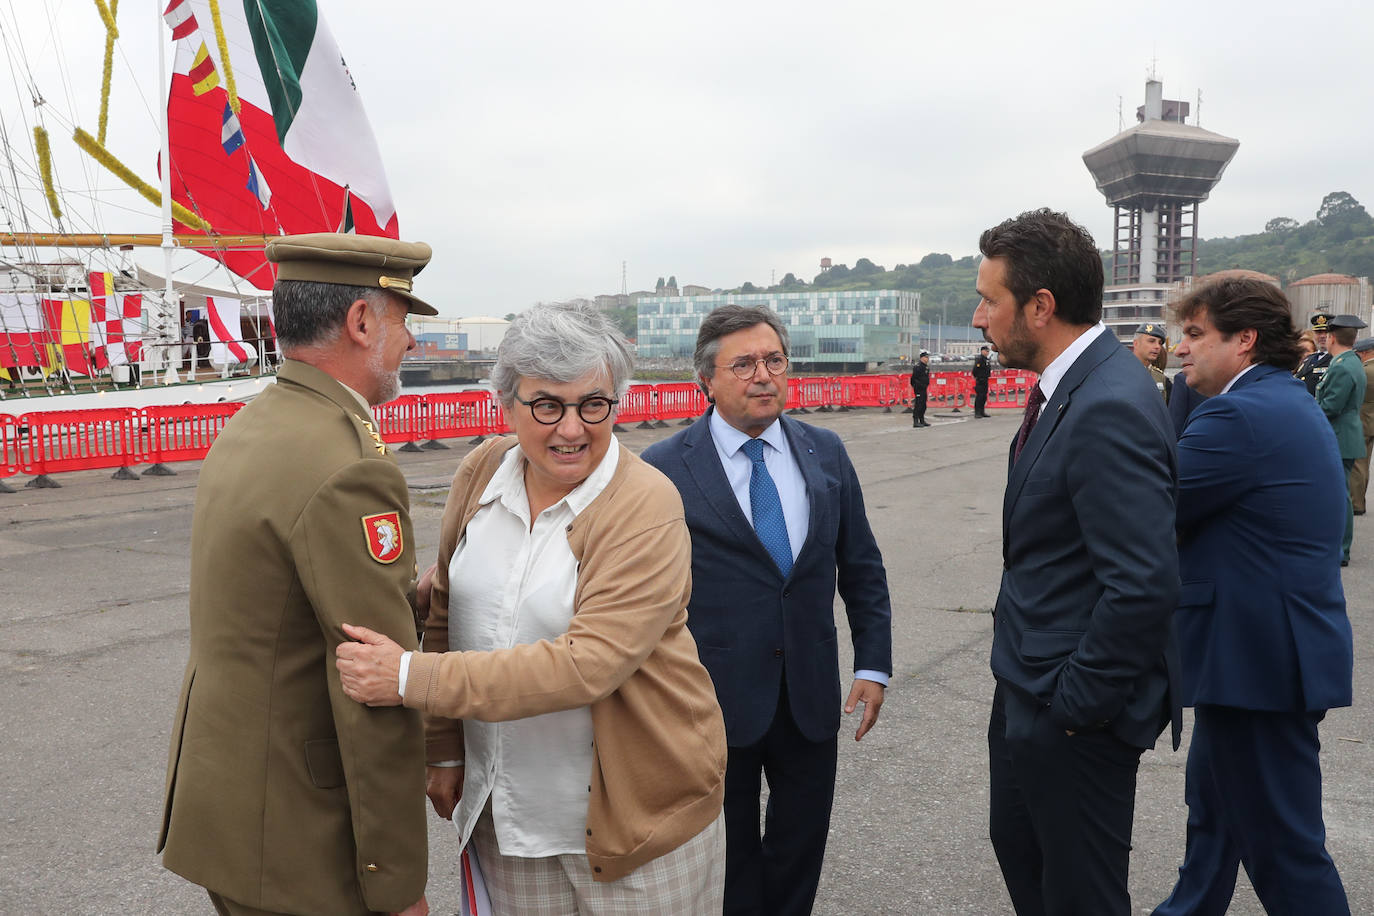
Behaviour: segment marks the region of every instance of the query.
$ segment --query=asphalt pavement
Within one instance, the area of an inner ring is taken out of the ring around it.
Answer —
[[[23,489],[0,496],[0,881],[0,914],[210,914],[203,892],[163,869],[153,851],[159,825],[169,734],[188,648],[187,602],[191,514],[199,463],[186,463],[171,477],[121,481],[97,471],[60,475],[61,489]],[[801,419],[834,429],[844,438],[863,485],[869,515],[887,566],[893,602],[895,674],[876,728],[858,744],[845,724],[830,842],[815,912],[825,914],[1010,914],[1011,910],[988,839],[986,725],[993,684],[987,663],[1000,566],[1000,515],[1007,447],[1019,421],[1019,410],[997,412],[979,424],[967,413],[932,412],[933,428],[912,430],[909,415],[870,410],[811,414]],[[1332,712],[1321,727],[1328,843],[1356,913],[1374,913],[1374,724],[1368,703],[1374,692],[1374,520],[1357,518],[1352,563],[1343,573],[1355,638],[1355,707]],[[1130,886],[1135,912],[1145,914],[1170,891],[1184,849],[1184,750],[1169,751],[1166,740],[1143,757],[1139,777]],[[434,556],[448,480],[471,444],[454,440],[450,449],[399,454],[409,480],[419,557]],[[451,825],[431,814],[430,904],[435,914],[457,913],[456,842]],[[1231,914],[1263,913],[1242,873]],[[620,440],[636,452],[672,430],[625,430]]]

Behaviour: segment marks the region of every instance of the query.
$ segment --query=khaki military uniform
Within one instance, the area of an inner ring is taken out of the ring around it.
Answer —
[[[1151,365],[1146,367],[1149,371],[1153,380],[1167,404],[1170,386],[1169,380],[1166,374],[1156,366]]]
[[[341,692],[334,656],[344,622],[366,625],[413,650],[418,643],[410,599],[416,562],[405,478],[377,437],[372,419],[353,395],[323,371],[288,359],[273,385],[233,418],[217,439],[201,470],[193,521],[190,605],[191,647],[171,742],[160,850],[167,868],[231,900],[264,910],[305,914],[345,914],[400,910],[420,899],[426,883],[427,847],[422,730],[418,713],[404,708],[366,708]]]
[[[1366,378],[1366,392],[1359,412],[1365,443],[1365,455],[1355,461],[1349,480],[1349,484],[1353,510],[1357,514],[1363,514],[1366,509],[1366,497],[1370,459],[1374,451],[1374,362],[1366,362],[1363,367]]]

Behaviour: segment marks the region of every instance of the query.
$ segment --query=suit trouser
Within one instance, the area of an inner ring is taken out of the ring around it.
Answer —
[[[1128,745],[1105,730],[1068,736],[1044,711],[1028,711],[1028,702],[1012,697],[1013,711],[1008,715],[1007,688],[997,684],[988,731],[991,786],[990,836],[1017,916],[1128,916],[1131,912],[1127,881],[1137,770],[1142,749]]]
[[[985,416],[988,396],[988,386],[985,384],[975,384],[975,395],[974,404],[975,416]]]
[[[1155,916],[1220,916],[1228,910],[1240,864],[1244,864],[1258,898],[1271,916],[1346,916],[1350,913],[1340,878],[1324,846],[1325,830],[1322,817],[1318,727],[1323,712],[1264,712],[1201,704],[1196,708],[1186,773],[1185,796],[1189,809],[1185,858],[1174,891],[1154,912]]]
[[[925,416],[928,398],[926,392],[919,392],[914,394],[913,399],[913,427],[925,422]]]
[[[1363,513],[1366,509],[1366,496],[1368,484],[1370,459],[1374,452],[1374,436],[1365,436],[1366,452],[1365,457],[1356,459],[1348,476],[1349,492],[1352,503],[1353,511]]]
[[[1347,480],[1345,515],[1345,527],[1342,542],[1342,559],[1348,562],[1353,539],[1353,506],[1349,490],[1349,482],[1353,465],[1356,459],[1341,459],[1346,474]]]
[[[728,747],[724,810],[726,822],[725,914],[810,914],[818,887],[830,821],[837,762],[837,738],[815,743],[806,739],[795,725],[784,685],[772,723],[763,739],[754,745]],[[762,837],[759,832],[762,776],[767,778],[769,793]]]

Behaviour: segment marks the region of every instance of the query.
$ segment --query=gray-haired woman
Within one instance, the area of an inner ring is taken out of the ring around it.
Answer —
[[[453,817],[463,844],[472,838],[496,913],[719,913],[722,903],[724,866],[723,793],[726,750],[721,712],[685,620],[690,587],[690,543],[679,495],[669,481],[619,444],[612,433],[615,406],[628,384],[632,363],[620,334],[602,313],[578,306],[540,305],[515,319],[502,342],[492,377],[516,437],[486,442],[462,461],[447,502],[422,652],[406,653],[383,637],[356,627],[348,632],[361,642],[341,645],[338,663],[345,692],[368,705],[404,704],[427,713],[428,796],[441,817]]]

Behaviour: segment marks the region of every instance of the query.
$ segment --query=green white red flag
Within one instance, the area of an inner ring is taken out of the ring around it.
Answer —
[[[229,72],[220,56],[208,0],[171,0],[163,15],[178,42],[168,104],[173,198],[201,216],[220,234],[278,234],[336,230],[350,215],[358,233],[399,237],[398,221],[379,152],[350,72],[314,0],[221,0],[219,6],[240,110],[233,113],[245,141],[237,146],[225,141]],[[260,289],[270,288],[275,274],[259,250],[216,250],[209,243],[203,250]],[[195,232],[179,223],[177,232]]]

